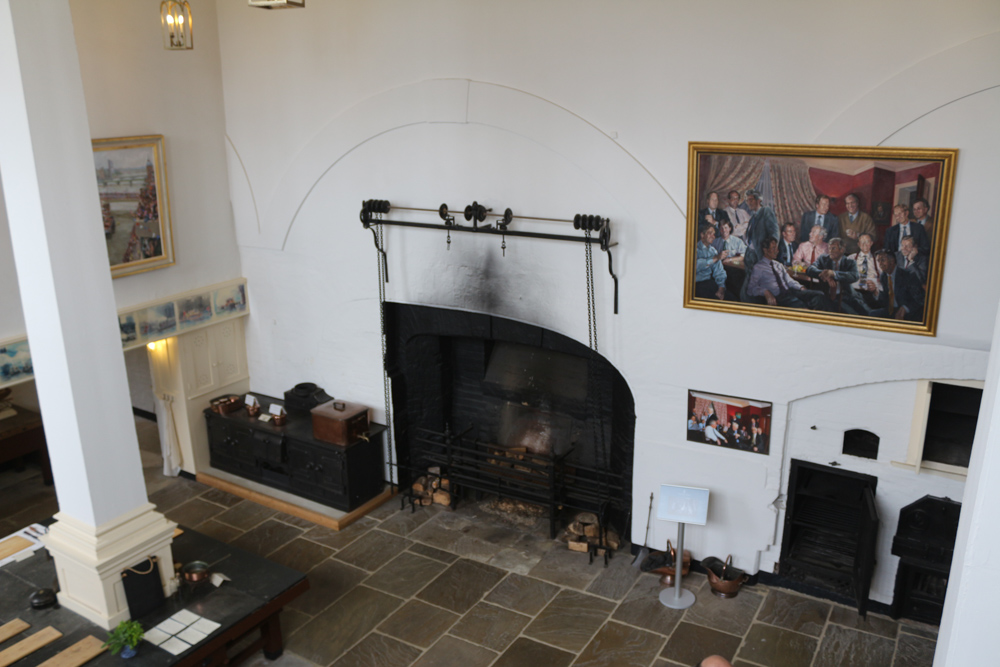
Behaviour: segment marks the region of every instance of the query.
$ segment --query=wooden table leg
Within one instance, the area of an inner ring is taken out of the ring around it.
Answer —
[[[283,641],[280,622],[280,610],[278,610],[261,623],[261,635],[264,642],[263,647],[263,654],[267,660],[275,660],[283,654]]]

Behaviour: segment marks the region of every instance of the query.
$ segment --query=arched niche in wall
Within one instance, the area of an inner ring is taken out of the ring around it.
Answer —
[[[878,435],[869,431],[862,429],[851,429],[844,432],[843,446],[842,450],[843,454],[861,457],[871,459],[877,459],[880,439]]]

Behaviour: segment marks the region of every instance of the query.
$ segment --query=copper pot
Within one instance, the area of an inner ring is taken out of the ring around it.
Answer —
[[[202,561],[191,561],[183,566],[181,573],[185,580],[189,582],[196,583],[208,578],[210,575],[210,569],[208,564]]]
[[[713,594],[723,598],[731,598],[737,595],[741,587],[750,577],[742,570],[732,566],[732,558],[730,554],[724,562],[714,557],[708,557],[702,561],[702,565],[705,567]]]
[[[668,561],[669,565],[652,570],[654,573],[662,575],[661,580],[662,584],[670,586],[674,583],[676,556],[676,550],[668,539],[667,544],[667,553],[670,555]],[[691,552],[686,549],[683,552],[681,575],[685,577],[689,574],[692,559]]]

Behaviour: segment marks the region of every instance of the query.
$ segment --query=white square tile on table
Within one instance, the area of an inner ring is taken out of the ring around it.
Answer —
[[[201,617],[194,613],[185,609],[178,612],[171,616],[170,619],[178,622],[186,627],[198,621]]]
[[[177,637],[193,645],[197,644],[207,638],[208,635],[196,629],[191,627],[187,628],[177,635]]]
[[[219,628],[221,624],[203,617],[201,619],[191,625],[190,627],[206,634],[206,635],[210,634]]]
[[[175,635],[186,627],[185,625],[170,618],[168,618],[156,626],[155,627],[169,635]]]
[[[174,655],[178,655],[191,647],[191,645],[176,637],[172,637],[158,646]]]
[[[159,645],[171,637],[171,635],[159,629],[154,627],[145,632],[144,637],[145,640],[155,645]]]

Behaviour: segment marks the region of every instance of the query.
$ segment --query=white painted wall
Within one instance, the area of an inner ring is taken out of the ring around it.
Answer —
[[[587,212],[609,216],[616,226],[615,267],[621,278],[621,315],[611,316],[610,285],[602,255],[597,272],[601,351],[624,373],[637,401],[635,517],[644,513],[647,493],[670,481],[713,489],[709,526],[689,529],[687,543],[697,557],[732,553],[738,566],[771,569],[782,515],[770,505],[782,491],[785,459],[834,460],[843,430],[867,423],[883,437],[886,457],[908,438],[914,379],[983,377],[1000,287],[980,278],[1000,230],[980,214],[983,198],[1000,176],[1000,137],[992,120],[999,115],[1000,5],[977,3],[891,2],[838,4],[601,2],[410,3],[386,0],[366,3],[312,3],[306,10],[269,13],[230,3],[218,3],[231,191],[243,269],[254,289],[254,315],[247,324],[253,390],[277,395],[298,381],[315,380],[334,394],[381,407],[375,252],[357,217],[362,199],[385,198],[400,206],[464,206],[473,200],[530,215],[565,217]],[[938,337],[932,339],[683,310],[681,302],[689,140],[953,147],[961,149]],[[449,252],[440,233],[389,229],[390,299],[493,312],[539,324],[587,341],[582,250],[552,243],[512,240],[504,259],[493,240],[455,235]],[[751,397],[775,403],[771,456],[722,451],[683,441],[687,388]],[[845,462],[845,468],[878,470],[884,526],[873,598],[891,600],[893,561],[887,550],[899,507],[930,491],[961,498],[961,485],[936,478],[930,483],[882,462]],[[656,524],[652,543],[660,547],[677,532],[674,524]],[[823,420],[822,431],[803,433],[800,425]]]
[[[241,276],[228,193],[221,73],[215,5],[211,0],[191,0],[195,29],[195,49],[188,51],[168,51],[163,48],[157,2],[152,0],[70,0],[70,4],[92,139],[157,134],[163,134],[173,226],[176,264],[171,267],[114,280],[116,307],[119,309]],[[5,213],[0,213],[0,339],[25,336]]]

